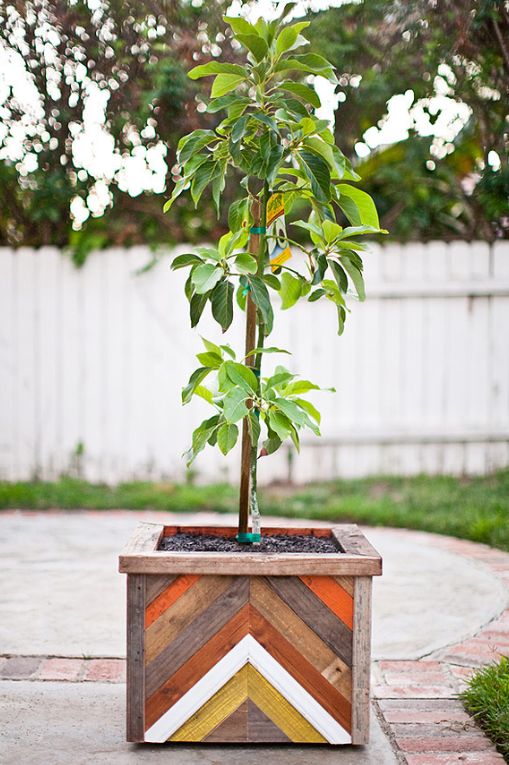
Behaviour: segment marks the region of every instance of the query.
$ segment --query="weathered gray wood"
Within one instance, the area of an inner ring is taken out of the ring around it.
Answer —
[[[322,640],[326,645],[350,667],[352,664],[352,633],[344,623],[297,577],[283,577],[279,576],[267,578],[268,583],[277,594]]]
[[[164,531],[164,525],[143,522],[138,525],[121,553],[122,556],[137,553],[153,552],[157,549],[161,537]]]
[[[127,663],[126,691],[127,723],[126,737],[128,742],[144,742],[145,671],[144,666],[144,622],[145,600],[145,576],[132,574],[127,576],[127,647],[126,651]]]
[[[354,588],[353,662],[352,669],[352,744],[365,744],[369,743],[370,685],[371,655],[371,601],[372,581],[371,577],[356,577]]]
[[[246,700],[228,717],[214,729],[203,739],[203,743],[248,743],[247,721],[248,707],[248,701]]]
[[[248,735],[247,740],[251,743],[290,743],[290,740],[279,727],[268,718],[251,699],[247,699],[247,725]]]
[[[119,560],[119,569],[121,573],[168,574],[191,574],[268,575],[272,576],[285,575],[328,575],[332,576],[377,575],[381,573],[381,557],[371,557],[342,554],[304,554],[226,553],[204,552],[196,553],[159,551],[145,554],[121,554]]]
[[[332,529],[332,533],[346,554],[378,559],[380,570],[375,575],[382,573],[382,560],[380,555],[367,539],[357,525],[353,524],[343,524]]]
[[[146,606],[147,606],[176,579],[176,575],[164,575],[160,576],[156,575],[146,576],[145,590]]]

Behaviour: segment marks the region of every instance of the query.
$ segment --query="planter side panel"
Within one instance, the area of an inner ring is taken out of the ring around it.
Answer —
[[[131,640],[128,662],[133,664],[127,682],[137,682],[143,691],[129,692],[131,741],[273,742],[324,743],[344,744],[352,742],[353,724],[357,727],[354,740],[366,734],[357,732],[364,724],[365,714],[352,713],[353,690],[357,681],[360,704],[368,705],[364,674],[356,669],[356,682],[351,674],[356,656],[358,668],[367,658],[355,648],[354,630],[362,618],[360,610],[354,609],[354,577],[308,576],[246,576],[182,575],[178,576],[130,575],[128,579],[143,579],[144,628],[141,636],[139,624]],[[144,662],[143,677],[140,683],[139,656]],[[139,739],[141,717],[144,721],[143,739]],[[139,614],[137,600],[130,612]]]

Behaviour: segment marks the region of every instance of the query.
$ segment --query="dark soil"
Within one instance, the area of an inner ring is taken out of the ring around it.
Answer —
[[[158,549],[173,552],[220,552],[257,553],[316,553],[331,554],[341,552],[332,537],[315,537],[307,535],[284,535],[262,536],[260,544],[239,544],[236,539],[210,535],[195,535],[187,533],[179,533],[172,536],[162,538]]]

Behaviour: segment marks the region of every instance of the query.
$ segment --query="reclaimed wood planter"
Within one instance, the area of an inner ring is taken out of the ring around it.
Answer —
[[[369,736],[369,691],[372,575],[381,575],[382,559],[356,526],[346,525],[331,529],[266,529],[263,534],[304,534],[335,537],[339,553],[320,554],[210,553],[158,551],[160,538],[179,532],[235,536],[236,528],[171,527],[142,523],[120,557],[120,571],[127,574],[127,741],[161,743],[168,741],[216,743],[279,742],[345,744],[366,744]]]

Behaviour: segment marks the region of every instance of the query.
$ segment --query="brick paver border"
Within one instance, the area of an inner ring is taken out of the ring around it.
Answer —
[[[480,544],[434,534],[397,529],[390,529],[410,540],[431,542],[438,548],[480,562],[505,583],[508,595],[508,607],[497,617],[470,638],[418,660],[396,660],[376,662],[373,667],[373,702],[378,716],[392,743],[401,765],[502,765],[504,760],[466,711],[457,697],[467,680],[476,669],[509,653],[509,554]],[[0,680],[15,680],[125,683],[125,660],[120,658],[24,656],[2,656],[0,660]]]

